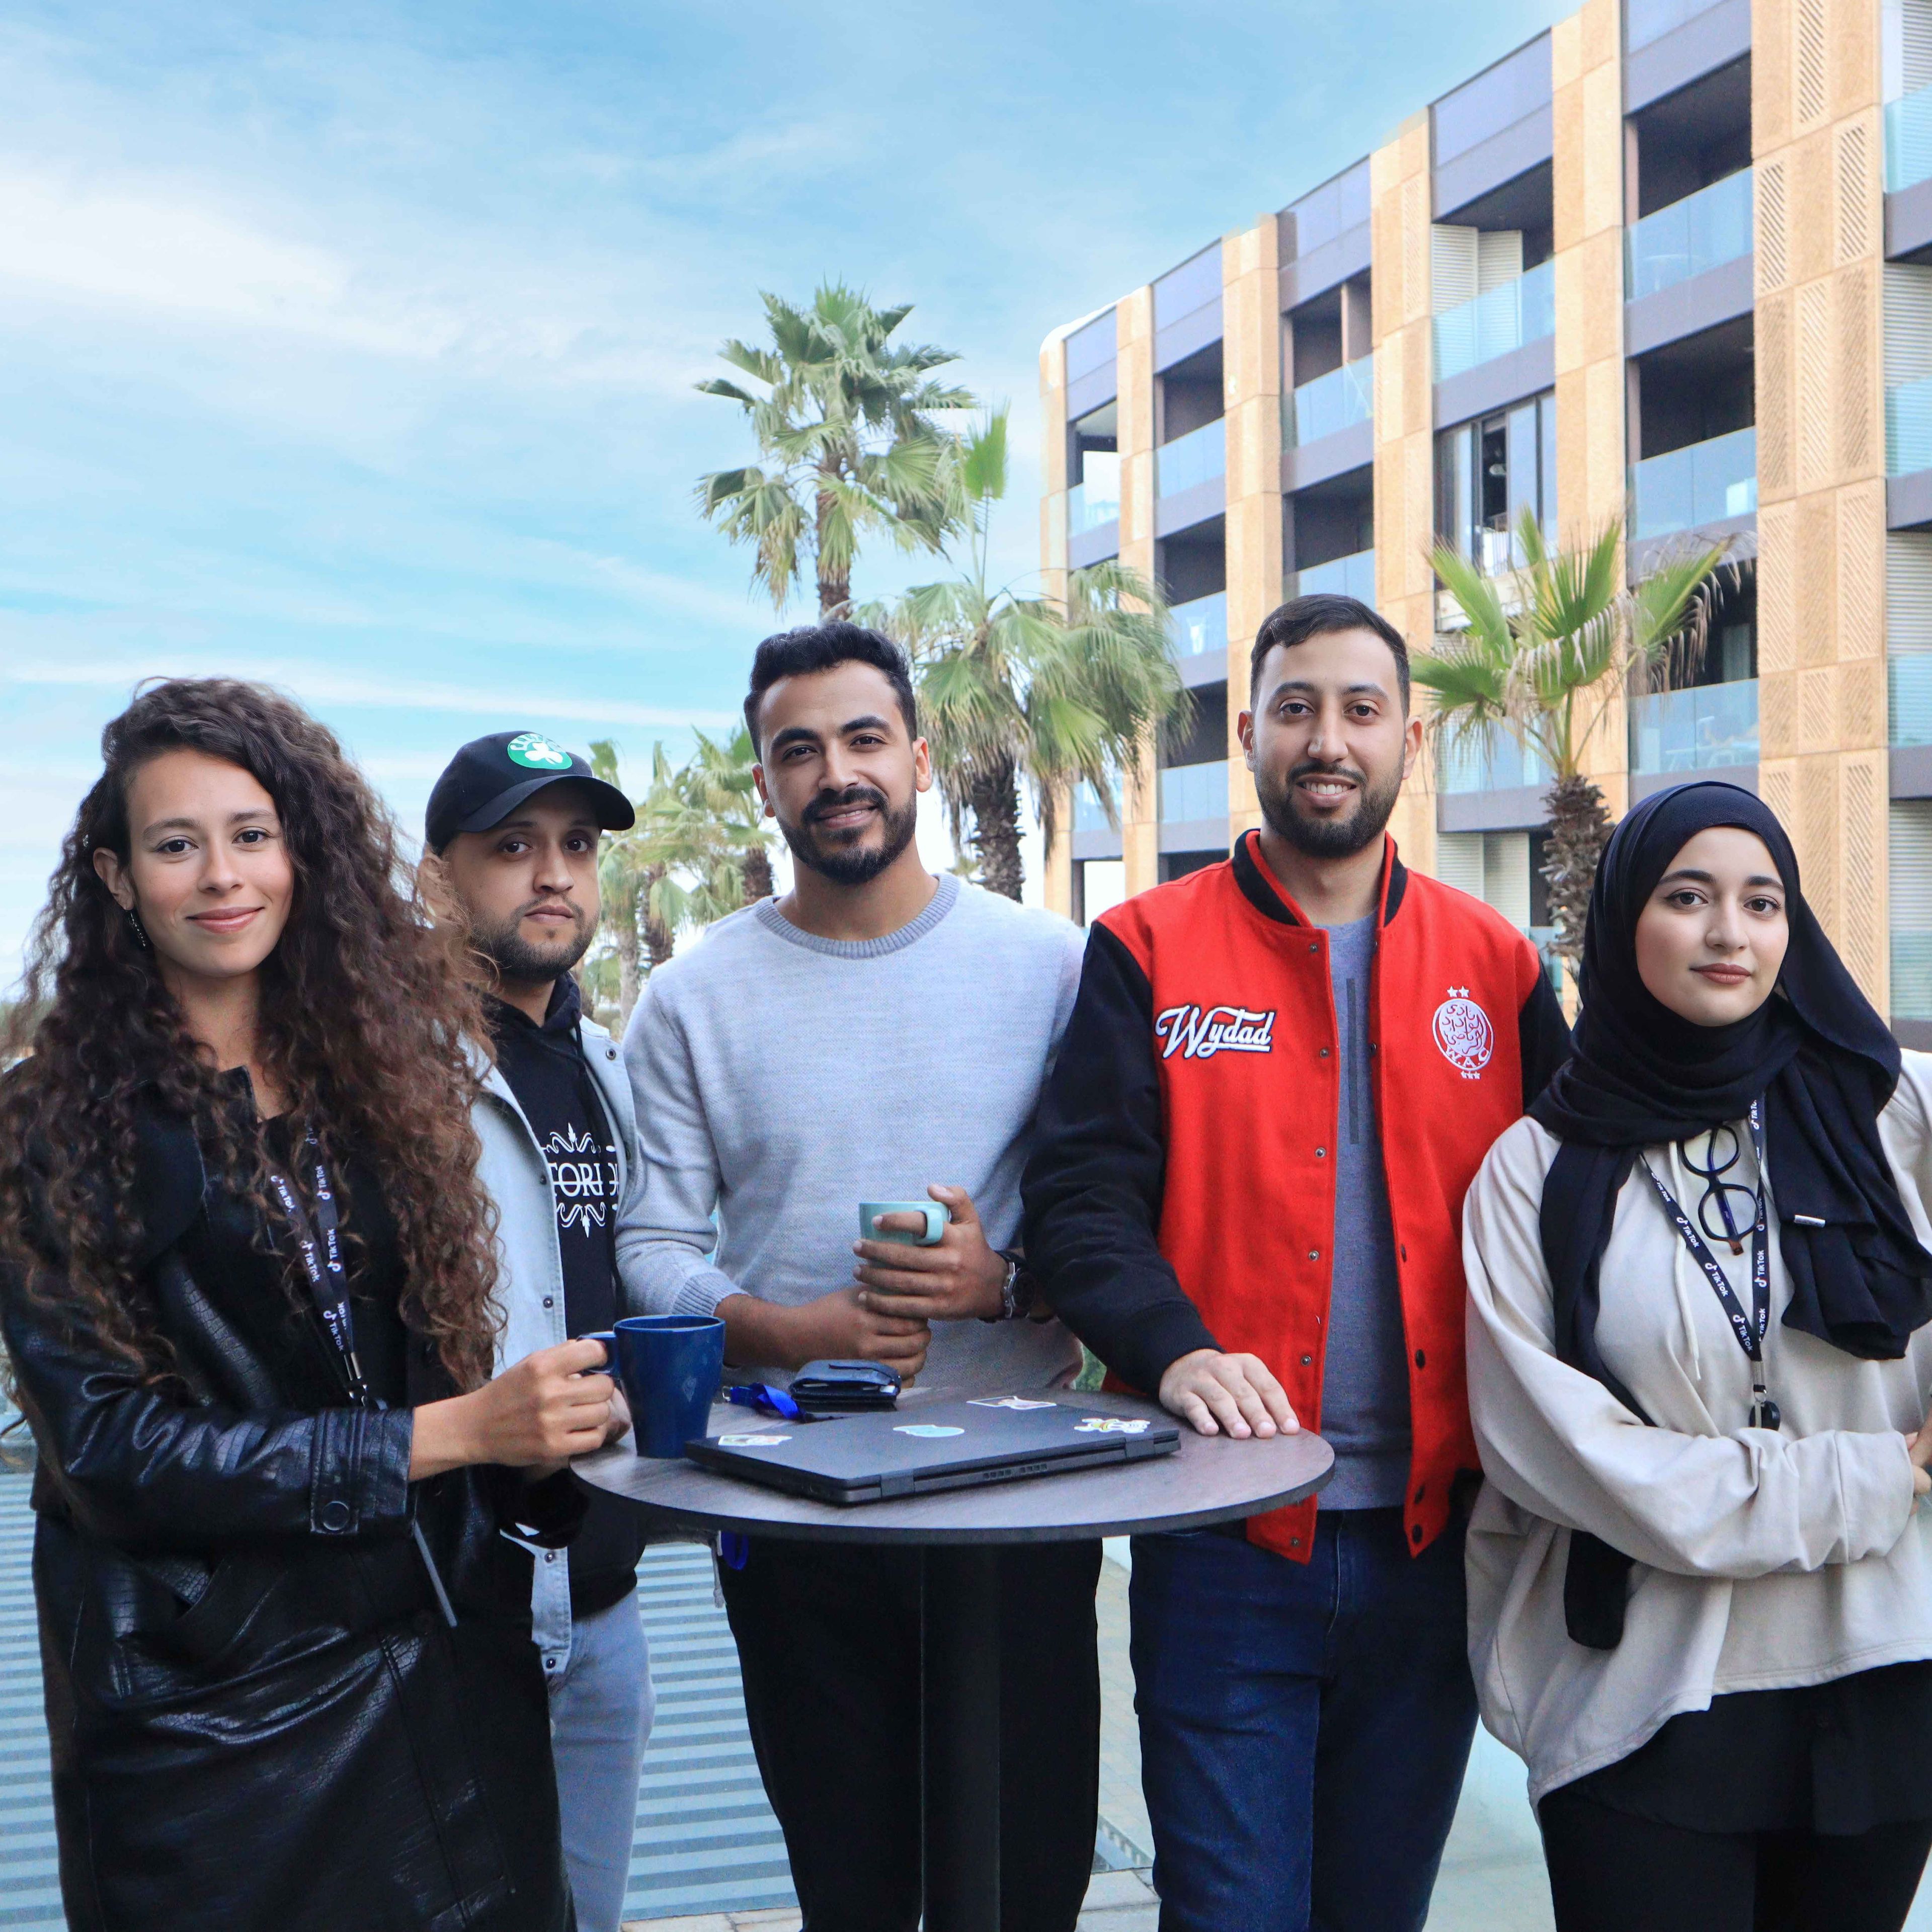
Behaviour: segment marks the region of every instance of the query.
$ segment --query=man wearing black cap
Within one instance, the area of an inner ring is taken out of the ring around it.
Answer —
[[[489,1006],[494,1058],[475,1116],[483,1151],[479,1172],[499,1210],[499,1298],[505,1317],[498,1367],[568,1338],[610,1328],[618,1314],[635,1312],[619,1277],[613,1237],[620,1209],[640,1181],[632,1092],[609,1035],[583,1016],[573,969],[591,944],[601,910],[597,862],[602,832],[633,825],[632,806],[584,761],[538,733],[519,730],[473,740],[457,754],[431,793],[425,826],[433,881],[461,910],[473,947],[494,964],[497,984]],[[643,1539],[635,1510],[599,1492],[570,1550],[539,1555],[532,1590],[533,1628],[549,1683],[563,1844],[581,1932],[617,1932],[628,1866],[641,1759],[653,1706],[649,1665],[634,1588]]]

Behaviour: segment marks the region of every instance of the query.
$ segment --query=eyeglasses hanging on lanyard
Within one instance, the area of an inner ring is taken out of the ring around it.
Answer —
[[[310,1172],[316,1208],[313,1220],[287,1177],[271,1167],[268,1179],[293,1236],[304,1282],[334,1351],[352,1406],[380,1411],[388,1406],[370,1391],[357,1355],[346,1274],[341,1253],[340,1219],[335,1196],[316,1141],[311,1133],[303,1142],[299,1156]],[[410,1532],[444,1622],[453,1629],[458,1622],[419,1522],[411,1512]]]
[[[1750,1232],[1752,1310],[1748,1316],[1706,1240],[1664,1183],[1641,1156],[1640,1160],[1685,1244],[1711,1283],[1751,1370],[1753,1394],[1749,1426],[1776,1430],[1781,1426],[1781,1410],[1766,1391],[1762,1347],[1768,1325],[1768,1217],[1764,1184],[1765,1159],[1761,1102],[1753,1102],[1748,1120],[1758,1171],[1754,1222]],[[1742,1250],[1724,1183],[1718,1182],[1718,1202],[1735,1252]]]

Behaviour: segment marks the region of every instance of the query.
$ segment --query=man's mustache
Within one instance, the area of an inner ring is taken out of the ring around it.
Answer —
[[[802,814],[807,822],[816,822],[830,813],[858,804],[870,804],[883,813],[888,808],[885,795],[876,788],[863,785],[852,785],[836,796],[822,796],[814,800]]]
[[[562,911],[566,913],[578,926],[581,926],[584,922],[584,914],[580,907],[566,900],[545,897],[529,902],[519,910],[516,918],[518,922],[539,911]]]
[[[1312,760],[1302,760],[1294,766],[1288,773],[1286,784],[1291,789],[1303,778],[1319,776],[1347,780],[1365,792],[1370,788],[1366,772],[1345,765],[1329,764]]]

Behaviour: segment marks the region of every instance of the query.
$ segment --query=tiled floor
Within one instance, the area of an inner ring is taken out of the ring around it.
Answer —
[[[661,1713],[645,1771],[626,1924],[656,1932],[797,1932],[799,1915],[789,1900],[782,1848],[750,1759],[728,1630],[711,1602],[710,1562],[704,1550],[688,1547],[652,1552],[641,1583],[655,1654]],[[28,1562],[31,1523],[25,1475],[0,1474],[0,1929],[10,1932],[57,1932],[64,1923],[55,1879],[53,1837]],[[1502,1747],[1479,1732],[1429,1922],[1428,1932],[1550,1932],[1552,1921],[1521,1765]],[[1102,1813],[1111,1850],[1124,1856],[1149,1845],[1127,1658],[1126,1573],[1112,1561],[1103,1565],[1098,1603],[1102,1672]],[[1158,1907],[1143,1872],[1116,1870],[1094,1877],[1081,1921],[1083,1932],[1155,1932]],[[1932,1883],[1928,1884],[1906,1924],[1906,1932],[1932,1932]]]
[[[1142,1874],[1124,1871],[1100,1874],[1092,1880],[1079,1922],[1082,1932],[1155,1932],[1159,1904]],[[627,1922],[627,1932],[798,1932],[801,1921],[796,1911],[760,1911],[741,1913],[721,1913],[663,1920]]]

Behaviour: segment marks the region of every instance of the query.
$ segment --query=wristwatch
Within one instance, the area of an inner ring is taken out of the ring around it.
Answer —
[[[1016,1249],[997,1251],[1008,1265],[1001,1288],[1002,1308],[1000,1316],[980,1318],[984,1320],[1010,1321],[1029,1316],[1038,1298],[1038,1282],[1027,1268],[1022,1252]]]

